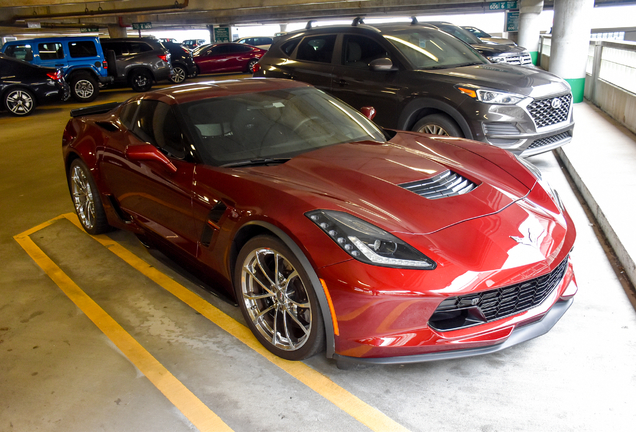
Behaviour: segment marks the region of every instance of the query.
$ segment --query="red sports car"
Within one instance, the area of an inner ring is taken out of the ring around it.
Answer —
[[[199,73],[203,74],[221,72],[245,72],[252,73],[259,60],[267,51],[250,45],[235,43],[219,43],[221,44],[208,45],[201,47],[194,51],[193,57],[198,69]]]
[[[559,198],[532,165],[503,150],[470,140],[380,129],[365,116],[339,100],[305,84],[287,80],[249,79],[191,84],[144,93],[118,105],[75,110],[63,134],[63,154],[69,186],[77,214],[86,231],[95,235],[113,227],[125,229],[197,271],[239,304],[248,326],[267,349],[286,359],[301,360],[323,350],[342,367],[350,363],[402,363],[461,357],[494,352],[546,333],[571,305],[577,288],[569,255],[575,239],[575,227]]]

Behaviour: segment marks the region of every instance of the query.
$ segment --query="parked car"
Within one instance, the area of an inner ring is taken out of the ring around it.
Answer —
[[[163,43],[178,43],[176,39],[174,38],[159,38],[158,40]]]
[[[259,60],[267,51],[259,48],[243,44],[233,43],[220,43],[201,47],[193,52],[194,60],[198,68],[198,72],[202,74],[220,72],[253,72],[254,67]]]
[[[480,29],[473,26],[462,26],[462,28],[472,33],[476,36],[483,42],[489,42],[507,45],[517,46],[517,43],[509,39],[494,37]]]
[[[339,362],[402,363],[456,358],[495,352],[547,333],[572,304],[577,288],[569,255],[576,237],[574,224],[558,197],[532,165],[502,150],[470,140],[382,130],[359,112],[334,97],[302,83],[289,80],[251,79],[187,84],[141,94],[118,106],[74,110],[63,134],[63,154],[70,191],[79,220],[88,233],[97,234],[115,227],[132,231],[149,246],[161,249],[238,303],[248,327],[269,351],[288,360],[300,360],[322,351]]]
[[[489,60],[495,63],[503,63],[533,67],[531,56],[528,50],[523,47],[499,44],[481,41],[477,36],[457,25],[445,22],[426,22],[425,25],[433,26],[450,34],[470,45]]]
[[[188,40],[184,40],[181,44],[188,48],[192,50],[200,46],[205,44],[205,40],[203,39],[186,39]]]
[[[98,38],[94,37],[50,37],[28,40],[12,41],[6,42],[2,49],[5,55],[37,65],[61,69],[66,81],[70,84],[71,94],[78,102],[91,102],[97,98],[100,86],[112,83],[114,78],[109,75],[108,63]]]
[[[377,110],[376,123],[388,128],[462,137],[483,141],[523,156],[529,156],[550,150],[570,142],[574,126],[571,91],[567,81],[539,69],[491,63],[464,42],[436,28],[417,24],[395,24],[376,26],[360,24],[353,26],[329,26],[300,30],[278,38],[257,65],[255,76],[292,79],[307,82],[338,97],[357,109],[371,105]]]
[[[265,36],[255,36],[251,37],[245,37],[237,39],[233,42],[245,44],[257,47],[265,50],[269,49],[273,41],[273,37]]]
[[[48,102],[66,100],[70,95],[70,90],[63,77],[61,70],[52,68],[38,66],[0,54],[0,95],[4,108],[11,114],[17,116],[25,116],[31,114],[36,106]]]
[[[169,79],[174,83],[180,84],[186,81],[187,77],[193,77],[197,75],[197,68],[191,51],[182,45],[176,43],[164,42],[163,46],[169,50],[171,57],[171,63],[173,72]]]
[[[157,40],[153,38],[102,38],[100,41],[110,60],[115,66],[111,71],[116,83],[123,83],[131,86],[134,91],[148,91],[156,81],[169,80],[172,73],[170,52]]]

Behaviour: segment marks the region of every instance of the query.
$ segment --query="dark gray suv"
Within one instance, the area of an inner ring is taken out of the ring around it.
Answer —
[[[378,111],[375,120],[382,127],[443,135],[459,136],[486,142],[523,156],[529,156],[550,150],[570,142],[574,125],[572,113],[572,97],[570,87],[562,78],[538,69],[490,62],[467,44],[436,28],[419,24],[402,24],[371,26],[355,22],[352,26],[308,28],[279,37],[259,62],[255,76],[286,78],[307,82],[338,97],[356,108],[372,106]]]
[[[134,91],[148,91],[156,81],[168,80],[172,73],[169,51],[156,39],[146,38],[105,38],[100,40],[103,49],[110,66],[113,62],[117,67],[109,69],[109,74],[113,75],[116,83],[124,83],[130,85]]]

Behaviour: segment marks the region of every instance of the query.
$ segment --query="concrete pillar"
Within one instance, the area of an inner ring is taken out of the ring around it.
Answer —
[[[286,32],[287,24],[280,24],[280,33],[284,33]]]
[[[109,37],[114,38],[126,38],[127,34],[126,27],[120,27],[119,25],[115,24],[110,24],[109,23],[108,28]]]
[[[521,46],[527,48],[531,55],[533,64],[536,65],[538,61],[538,55],[540,39],[540,21],[539,17],[543,9],[544,0],[521,0],[519,11],[519,30],[517,43]]]
[[[549,70],[569,82],[572,88],[573,99],[575,103],[582,102],[584,93],[586,69],[590,39],[592,14],[594,9],[594,0],[555,0],[551,50]]]

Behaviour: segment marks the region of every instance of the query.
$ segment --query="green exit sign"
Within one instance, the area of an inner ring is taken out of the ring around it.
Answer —
[[[489,5],[489,10],[507,10],[518,9],[518,2],[515,0],[511,1],[504,1],[490,2]]]
[[[99,32],[99,27],[81,27],[80,30],[81,33],[90,32]]]
[[[150,22],[142,22],[140,23],[132,23],[132,28],[136,30],[152,29],[152,23]]]

